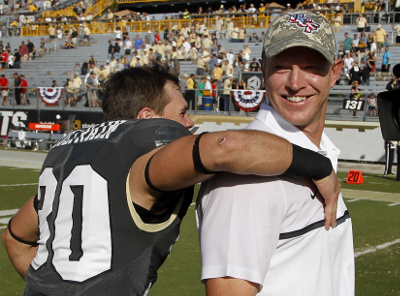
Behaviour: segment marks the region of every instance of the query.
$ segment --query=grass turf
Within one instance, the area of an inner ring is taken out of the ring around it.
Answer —
[[[194,211],[194,206],[191,206],[182,224],[180,241],[175,245],[165,263],[159,270],[159,279],[151,290],[150,295],[168,296],[173,295],[205,295],[204,286],[200,283],[201,261]],[[360,252],[370,248],[400,239],[400,205],[388,206],[394,202],[367,200],[359,200],[355,202],[346,202],[353,220],[355,253]],[[396,243],[381,250],[356,257],[356,296],[375,295],[400,295],[400,281],[398,280],[400,271],[400,244]],[[0,167],[0,210],[18,209],[31,196],[37,191],[37,185],[31,185],[9,186],[11,185],[36,183],[39,174],[37,170]],[[14,270],[7,256],[4,246],[0,243],[0,295],[22,295],[24,288],[24,282]],[[395,182],[395,177],[369,174],[364,174],[364,184],[345,184],[347,173],[338,173],[342,181],[342,188],[358,190],[400,193],[400,182]],[[6,226],[0,222],[0,226]],[[6,218],[11,216],[0,217]]]

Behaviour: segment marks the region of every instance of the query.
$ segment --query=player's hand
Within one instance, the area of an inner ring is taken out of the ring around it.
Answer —
[[[320,180],[313,180],[318,189],[319,193],[321,194],[324,199],[325,217],[325,230],[329,230],[330,227],[334,228],[336,225],[336,218],[338,198],[341,189],[341,185],[337,177],[336,173],[332,170],[332,172],[329,176],[324,178]]]

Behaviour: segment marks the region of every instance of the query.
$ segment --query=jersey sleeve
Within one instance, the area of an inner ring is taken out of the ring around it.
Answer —
[[[135,159],[151,151],[156,148],[167,144],[175,140],[188,135],[193,135],[190,131],[181,124],[171,120],[159,118],[154,119],[144,119],[137,122],[135,128],[132,133],[124,136],[129,144],[124,147],[130,147],[128,151],[122,151],[120,152],[129,154],[135,151]]]
[[[262,285],[268,269],[270,261],[278,243],[280,228],[283,217],[283,202],[276,202],[280,195],[279,185],[270,183],[269,191],[265,191],[266,178],[254,176],[242,176],[224,173],[203,184],[197,203],[197,213],[202,259],[202,280],[224,277],[231,277],[245,280]]]

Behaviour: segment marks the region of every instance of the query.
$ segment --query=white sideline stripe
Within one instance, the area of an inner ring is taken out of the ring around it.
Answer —
[[[6,226],[0,226],[0,229],[2,229],[6,228]]]
[[[400,205],[400,203],[391,203],[393,204],[388,204],[388,206],[393,206]]]
[[[4,224],[7,225],[9,221],[11,218],[12,217],[7,217],[9,218],[0,218],[0,224]]]
[[[369,248],[363,251],[357,252],[355,254],[355,258],[369,253],[376,252],[379,250],[385,249],[386,248],[390,246],[395,244],[400,243],[400,239],[396,239],[396,240],[374,247]]]
[[[368,182],[371,184],[377,184],[386,186],[390,186],[390,184],[388,183],[372,182]]]
[[[348,203],[349,202],[355,202],[360,200],[358,199],[349,199],[345,201]]]
[[[27,186],[36,185],[39,183],[29,183],[25,184],[16,184],[4,185],[0,185],[0,187],[10,187],[23,186]]]
[[[0,213],[0,217],[4,216],[13,215],[17,213],[18,211],[18,209],[13,209],[11,210],[1,210]]]

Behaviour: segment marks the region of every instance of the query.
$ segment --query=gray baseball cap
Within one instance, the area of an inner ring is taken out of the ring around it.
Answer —
[[[284,13],[276,17],[273,22],[268,28],[263,46],[266,57],[272,57],[292,47],[305,47],[313,49],[319,52],[332,64],[334,63],[336,51],[336,42],[334,33],[332,28],[328,21],[323,16],[304,10],[298,10]]]

